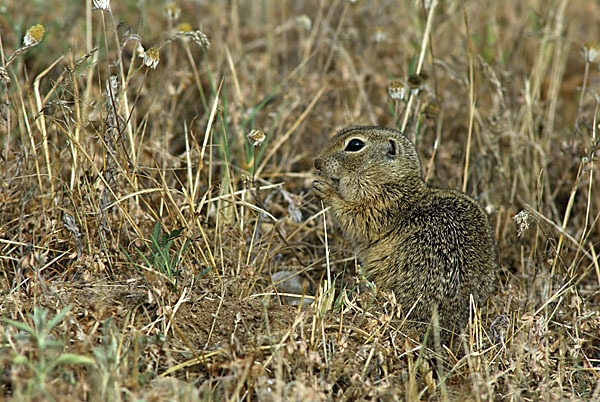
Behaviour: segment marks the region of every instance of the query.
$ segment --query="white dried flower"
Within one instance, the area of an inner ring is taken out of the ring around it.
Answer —
[[[518,231],[517,236],[519,237],[522,235],[523,231],[529,228],[529,220],[531,216],[531,215],[528,211],[524,210],[523,210],[516,214],[513,218],[513,219],[518,226]]]
[[[423,7],[424,5],[425,10],[429,10],[434,4],[437,4],[437,0],[424,0]]]
[[[296,23],[303,27],[304,30],[309,31],[312,27],[312,21],[309,16],[305,15],[307,14],[303,14],[297,17],[296,18]]]
[[[110,0],[94,0],[92,1],[93,5],[93,10],[97,9],[101,10],[110,11]]]
[[[43,38],[45,31],[43,25],[39,24],[30,27],[27,31],[23,41],[24,46],[33,46],[38,44]]]
[[[388,93],[391,98],[395,100],[400,100],[404,99],[406,92],[406,87],[403,81],[401,80],[392,80],[392,81],[388,87]]]
[[[591,41],[587,41],[584,45],[582,49],[582,54],[586,62],[592,63],[594,62],[599,58],[600,54],[600,49],[596,43]]]
[[[159,62],[160,58],[160,53],[158,49],[156,48],[150,48],[144,53],[143,64],[153,69],[155,69]]]
[[[372,40],[377,43],[385,42],[386,41],[388,37],[386,33],[382,27],[376,27],[374,33],[372,37]]]
[[[254,147],[260,147],[263,143],[265,141],[266,137],[265,133],[261,130],[253,129],[247,135],[247,137],[249,141],[252,145]]]
[[[178,4],[174,3],[176,2],[172,2],[166,5],[166,13],[168,18],[173,19],[177,19],[181,13],[181,9]]]

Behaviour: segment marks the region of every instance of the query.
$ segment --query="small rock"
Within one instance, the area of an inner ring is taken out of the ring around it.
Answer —
[[[298,305],[302,301],[302,305],[310,305],[313,301],[309,283],[303,284],[307,281],[299,276],[298,272],[290,271],[278,271],[272,275],[272,281],[277,291],[281,293],[292,294],[298,294],[298,297],[292,296],[284,296],[283,299],[286,304],[293,305]],[[301,297],[304,293],[304,298]],[[305,297],[310,296],[312,297]]]

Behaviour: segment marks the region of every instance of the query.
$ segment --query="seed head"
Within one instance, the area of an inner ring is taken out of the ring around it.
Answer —
[[[198,30],[191,31],[191,25],[183,23],[178,26],[178,32],[176,36],[184,39],[191,38],[197,45],[201,47],[205,47],[206,49],[210,48],[210,42],[207,36],[202,32]]]
[[[600,55],[600,49],[596,43],[592,41],[587,41],[582,48],[582,54],[586,62],[591,63],[595,62],[599,57]]]
[[[38,44],[43,38],[45,31],[43,25],[39,24],[32,26],[28,29],[23,41],[24,46],[34,46]]]
[[[303,14],[297,17],[296,18],[296,23],[302,27],[305,31],[309,31],[311,29],[312,25],[312,21],[309,16],[305,15],[307,14]]]
[[[198,30],[191,32],[191,36],[192,40],[199,46],[207,48],[206,49],[210,48],[210,42],[207,36],[202,32]]]
[[[260,147],[263,143],[265,141],[266,137],[265,133],[261,130],[253,129],[247,135],[247,137],[249,141],[252,145],[254,147]]]
[[[101,10],[110,11],[110,0],[93,0],[93,8],[94,10],[97,9]]]
[[[412,89],[421,89],[421,88],[429,78],[428,74],[423,71],[418,74],[412,74],[408,79],[408,83]]]
[[[0,67],[0,81],[5,83],[6,85],[10,84],[11,80],[7,70],[5,67]]]
[[[513,218],[513,219],[518,226],[518,231],[517,236],[519,237],[522,235],[523,231],[529,228],[529,220],[531,216],[531,215],[528,211],[524,210],[523,210],[516,214]]]
[[[439,112],[439,104],[436,99],[432,99],[424,106],[422,112],[428,119],[432,119],[436,117]]]
[[[166,9],[166,13],[168,18],[173,19],[173,20],[178,18],[181,12],[181,7],[180,9],[179,5],[174,2],[172,2],[167,4]]]
[[[385,42],[388,38],[386,33],[383,28],[384,27],[379,26],[375,28],[375,31],[372,37],[372,40],[377,43]]]
[[[400,100],[404,99],[406,92],[406,87],[403,81],[401,80],[396,79],[392,80],[388,87],[388,93],[391,98],[395,100]]]
[[[425,10],[429,10],[436,2],[437,4],[437,0],[424,0],[423,7],[424,5]]]
[[[153,69],[155,69],[159,62],[160,58],[160,53],[158,49],[153,47],[149,49],[144,53],[143,64]]]

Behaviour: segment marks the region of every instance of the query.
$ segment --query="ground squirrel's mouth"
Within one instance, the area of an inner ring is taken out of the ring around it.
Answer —
[[[324,177],[329,184],[337,191],[339,191],[339,189],[340,179],[335,178],[331,177]]]
[[[324,174],[322,170],[318,169],[317,168],[316,172],[319,177],[324,179],[337,189],[339,188],[340,180],[340,179],[332,177],[330,177]]]

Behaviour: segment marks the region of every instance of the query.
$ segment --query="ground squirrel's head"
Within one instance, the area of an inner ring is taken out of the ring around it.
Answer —
[[[421,178],[421,167],[417,152],[411,141],[399,132],[388,128],[373,126],[352,126],[342,130],[335,135],[316,159],[314,164],[318,174],[329,182],[340,196],[347,201],[358,202],[385,192],[392,185],[396,186],[404,183],[412,183]]]

